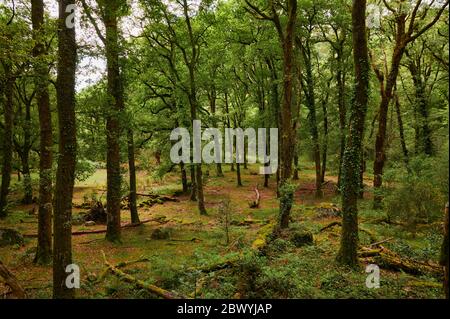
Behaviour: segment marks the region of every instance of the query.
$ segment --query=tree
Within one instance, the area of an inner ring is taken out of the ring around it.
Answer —
[[[264,12],[256,6],[246,0],[247,8],[249,12],[259,19],[272,21],[277,31],[283,54],[283,100],[280,112],[279,135],[281,137],[280,146],[280,164],[279,166],[280,188],[285,186],[286,192],[280,199],[280,213],[279,224],[280,228],[287,228],[289,224],[290,211],[293,199],[293,190],[287,187],[288,182],[292,175],[292,167],[294,150],[293,137],[292,112],[293,88],[294,81],[293,79],[294,59],[293,55],[295,32],[295,27],[297,16],[297,0],[289,0],[285,1],[285,6],[273,0],[269,1],[269,14]],[[279,14],[280,6],[285,11],[287,20],[284,29]]]
[[[109,1],[97,0],[97,4],[100,12],[100,17],[105,27],[105,35],[103,35],[97,25],[85,0],[82,1],[84,10],[91,22],[104,45],[107,64],[107,85],[108,95],[107,104],[113,106],[107,110],[106,118],[107,152],[107,226],[106,239],[112,242],[120,242],[121,233],[120,214],[121,201],[122,197],[121,190],[120,154],[121,116],[125,107],[123,81],[120,68],[119,59],[120,52],[118,20],[126,7],[126,1],[120,0]],[[128,127],[127,132],[128,156],[130,180],[130,190],[129,197],[131,216],[133,222],[139,222],[136,201],[136,176],[134,160],[134,141],[132,129]]]
[[[12,68],[11,54],[12,50],[10,41],[12,40],[12,23],[15,16],[14,8],[11,14],[11,18],[7,21],[5,30],[6,32],[5,37],[7,41],[4,48],[5,55],[1,54],[1,63],[3,67],[4,77],[3,76],[0,92],[4,94],[4,99],[3,103],[4,105],[3,152],[2,175],[2,181],[0,191],[0,218],[3,218],[7,216],[7,199],[9,191],[12,167],[13,137],[13,99],[15,79]]]
[[[354,0],[352,9],[353,45],[353,53],[355,74],[354,94],[350,110],[349,130],[344,154],[342,172],[342,227],[340,248],[336,259],[341,263],[354,267],[358,264],[357,254],[358,244],[358,211],[357,202],[360,184],[360,167],[362,152],[362,145],[368,101],[369,79],[369,63],[366,28],[366,0]]]
[[[72,202],[75,172],[77,146],[76,137],[75,94],[75,76],[77,56],[77,48],[75,34],[75,27],[72,23],[75,0],[60,0],[59,4],[58,33],[58,41],[57,92],[57,104],[59,131],[59,143],[58,166],[56,176],[55,193],[54,216],[53,226],[54,230],[53,243],[54,248],[53,259],[53,298],[74,298],[75,290],[67,287],[66,282],[66,267],[72,263],[72,243],[71,239],[72,225]]]
[[[423,0],[418,0],[415,5],[411,6],[406,0],[396,0],[398,7],[396,8],[386,0],[383,1],[386,7],[394,17],[395,27],[395,41],[389,69],[387,69],[386,74],[373,62],[373,67],[380,85],[380,91],[381,99],[378,114],[378,127],[375,144],[375,158],[373,166],[373,175],[374,173],[373,186],[378,191],[382,185],[382,178],[386,157],[385,145],[387,124],[388,108],[393,94],[393,90],[396,83],[401,61],[408,44],[416,40],[423,34],[436,24],[447,6],[449,2],[448,0],[436,10],[431,8],[431,4],[423,4]],[[382,198],[379,193],[374,195],[374,208],[380,208]],[[421,24],[427,17],[430,10],[436,12],[431,21],[422,26]]]
[[[44,22],[44,5],[43,0],[32,0],[32,14],[33,34],[36,44],[33,50],[33,55],[36,59],[35,64],[37,100],[38,105],[40,129],[40,154],[39,175],[40,179],[39,186],[39,197],[38,201],[39,205],[38,220],[38,241],[36,254],[34,262],[40,264],[47,264],[51,261],[52,249],[52,145],[53,147],[51,114],[48,87],[48,68],[45,62],[46,52],[45,44],[43,40],[44,36],[43,32]]]

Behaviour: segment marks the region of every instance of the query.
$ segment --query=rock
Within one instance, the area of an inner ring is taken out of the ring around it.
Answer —
[[[167,228],[157,228],[152,232],[151,237],[152,239],[159,240],[170,239],[171,233],[171,229]]]
[[[323,218],[340,217],[342,216],[342,212],[338,206],[332,203],[323,203],[314,209],[317,213],[317,218]]]
[[[89,212],[85,215],[84,219],[86,222],[93,221],[100,224],[105,224],[107,220],[107,215],[106,210],[101,202],[94,202],[96,203],[92,203],[92,205],[90,208]]]
[[[0,247],[2,247],[10,245],[23,245],[24,243],[24,239],[22,235],[17,231],[13,229],[4,228],[0,228]]]
[[[95,221],[86,221],[84,224],[84,226],[95,226],[96,225]]]
[[[308,231],[298,230],[293,232],[290,239],[293,244],[297,247],[300,247],[304,245],[308,245],[313,243],[313,237],[312,233]]]
[[[78,215],[73,215],[72,218],[72,225],[83,225],[85,221],[85,217],[81,214],[76,214]]]

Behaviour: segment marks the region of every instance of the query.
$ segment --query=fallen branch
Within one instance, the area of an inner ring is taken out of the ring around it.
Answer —
[[[4,283],[11,289],[11,294],[14,298],[21,299],[25,299],[26,297],[26,293],[25,291],[20,284],[15,276],[8,270],[0,260],[0,277],[3,278]]]
[[[392,240],[396,238],[393,237],[389,237],[389,238],[373,243],[368,246],[371,247],[376,246],[381,244]]]
[[[341,226],[342,225],[341,222],[335,221],[333,222],[332,222],[329,224],[321,228],[319,232],[322,232],[337,225]]]
[[[103,256],[105,264],[112,273],[121,279],[138,287],[147,290],[156,295],[165,299],[187,299],[187,297],[168,291],[162,288],[158,287],[154,285],[148,284],[131,276],[131,275],[127,274],[116,267],[109,263],[104,252],[102,251]]]
[[[193,237],[195,238],[189,239],[170,239],[170,241],[185,242],[194,242],[196,243],[201,242],[204,240],[197,238]]]
[[[146,223],[153,222],[165,223],[166,221],[162,218],[152,218],[154,219],[150,219],[144,220],[138,223],[130,223],[122,225],[122,228],[130,228],[137,227],[141,225]],[[76,231],[72,232],[72,236],[86,235],[91,234],[95,234],[106,233],[106,229],[97,229],[99,230],[80,231]],[[30,238],[36,238],[39,236],[36,234],[24,234],[23,237]]]
[[[148,258],[144,257],[136,260],[130,261],[121,262],[115,265],[115,268],[124,268],[131,265],[138,263],[146,262],[150,262],[151,260]]]

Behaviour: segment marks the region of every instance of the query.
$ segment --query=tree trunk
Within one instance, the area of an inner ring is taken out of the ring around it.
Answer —
[[[202,172],[202,168],[201,164],[197,164],[195,168],[197,185],[198,203],[198,207],[200,215],[207,215],[207,212],[204,203],[203,185]]]
[[[299,163],[298,148],[296,144],[294,156],[293,158],[294,168],[293,176],[293,180],[299,180],[299,172],[298,167]]]
[[[183,162],[180,162],[181,179],[182,183],[182,188],[183,194],[186,194],[188,191],[188,186],[187,175],[185,165]]]
[[[418,147],[418,151],[430,156],[434,154],[434,148],[433,143],[431,137],[431,130],[429,124],[429,107],[425,91],[425,85],[419,70],[413,62],[410,62],[408,65],[413,81],[415,89],[415,109],[417,110],[419,119],[418,123],[416,124],[418,128],[418,139],[419,143]]]
[[[281,139],[280,148],[280,166],[279,168],[280,188],[286,187],[292,175],[292,167],[294,150],[293,147],[292,105],[293,97],[293,46],[295,31],[295,27],[297,15],[297,0],[289,0],[287,4],[288,18],[286,29],[284,34],[280,34],[283,50],[283,83],[284,89],[283,102],[280,114],[280,123],[279,127]],[[293,191],[287,188],[283,190],[283,196],[280,196],[280,214],[279,225],[282,229],[288,227],[293,197]]]
[[[328,106],[330,88],[332,79],[330,79],[327,84],[327,91],[326,91],[324,100],[322,101],[323,123],[323,132],[324,136],[322,148],[322,155],[321,178],[321,184],[325,183],[325,179],[327,164],[328,141],[329,122],[328,124],[328,111],[327,104]]]
[[[24,204],[31,204],[33,200],[32,185],[31,180],[31,176],[29,162],[29,151],[26,146],[25,144],[24,146],[23,152],[21,158],[21,159],[23,178],[24,196],[22,200],[23,205]]]
[[[36,44],[33,50],[33,56],[38,59],[35,65],[35,70],[37,78],[35,83],[36,87],[40,129],[40,147],[39,178],[39,192],[38,203],[39,207],[38,216],[38,232],[37,249],[34,261],[37,264],[50,264],[52,255],[52,163],[53,159],[52,152],[52,142],[53,144],[52,132],[51,113],[48,89],[48,66],[38,58],[43,58],[47,55],[44,44],[39,40],[42,35],[42,27],[44,23],[44,5],[43,0],[32,0],[32,14],[33,34],[35,38]]]
[[[308,115],[310,132],[313,146],[313,156],[315,164],[316,184],[316,189],[315,196],[320,199],[323,195],[322,190],[322,182],[321,159],[319,137],[316,114],[316,108],[314,86],[314,80],[312,71],[311,56],[311,49],[310,44],[308,39],[302,51],[305,63],[306,79],[306,86],[304,87],[304,91],[306,100],[306,104],[309,110],[309,117]]]
[[[136,175],[135,158],[135,149],[133,132],[130,127],[127,131],[128,147],[128,151],[129,173],[129,178],[130,190],[129,203],[131,218],[131,223],[140,223],[137,207],[137,195],[136,197],[137,189]]]
[[[5,82],[4,92],[5,96],[4,111],[4,117],[5,121],[4,128],[3,147],[2,182],[0,192],[0,218],[3,218],[7,216],[7,197],[8,197],[12,168],[12,151],[13,147],[12,143],[13,139],[13,98],[14,84],[15,80],[12,74],[10,62],[8,61],[4,63],[5,75]]]
[[[124,108],[123,89],[119,63],[119,57],[118,28],[117,24],[120,1],[114,0],[103,6],[104,13],[103,20],[106,29],[105,46],[107,65],[108,93],[109,110],[107,112],[106,131],[107,137],[107,227],[106,240],[113,242],[120,242],[121,234],[120,220],[121,186],[120,159],[120,135],[121,131],[120,118],[122,112]]]
[[[342,222],[340,250],[337,255],[337,261],[354,268],[358,263],[357,253],[358,245],[358,216],[357,201],[359,189],[361,155],[366,113],[367,113],[369,80],[369,66],[366,27],[366,0],[354,0],[352,9],[353,41],[353,51],[355,70],[355,97],[353,103],[350,107],[350,118],[349,133],[344,154],[342,172],[342,211],[343,215]]]
[[[197,191],[196,182],[195,167],[194,165],[190,165],[190,171],[191,185],[191,189],[190,200],[192,201],[196,201],[197,199]]]
[[[378,128],[375,145],[375,157],[373,167],[373,172],[374,176],[373,185],[375,193],[373,207],[377,209],[381,208],[382,195],[379,193],[382,185],[382,178],[384,166],[386,158],[386,145],[385,145],[387,125],[387,119],[389,104],[391,100],[394,86],[395,86],[399,70],[401,60],[407,43],[404,39],[405,29],[405,19],[402,14],[398,19],[396,41],[391,63],[390,70],[387,76],[386,84],[384,87],[384,77],[377,74],[380,84],[381,101],[379,107]]]
[[[409,156],[404,134],[404,129],[403,122],[401,114],[399,97],[398,96],[397,92],[395,90],[394,94],[395,104],[395,109],[397,117],[397,121],[399,126],[399,132],[402,150],[405,164],[408,170],[409,170]]]
[[[66,24],[66,20],[71,13],[66,11],[67,7],[76,5],[74,0],[60,0],[59,7],[58,57],[57,78],[57,104],[59,128],[59,151],[55,190],[54,223],[54,229],[53,284],[53,298],[74,298],[76,290],[66,287],[66,267],[72,263],[72,243],[71,238],[72,220],[72,202],[75,173],[77,144],[76,139],[75,94],[75,76],[77,56],[77,48],[75,34],[75,26],[71,27]]]
[[[444,279],[443,286],[445,293],[446,299],[449,299],[449,204],[448,201],[445,207],[444,228],[444,239],[442,245],[440,263],[444,268]]]
[[[345,75],[343,71],[343,62],[342,60],[343,56],[343,52],[338,52],[338,70],[337,74],[338,92],[338,101],[339,119],[340,141],[339,165],[338,172],[338,176],[337,189],[339,192],[341,187],[342,169],[342,165],[345,147],[346,133],[346,127],[347,109],[345,99]]]

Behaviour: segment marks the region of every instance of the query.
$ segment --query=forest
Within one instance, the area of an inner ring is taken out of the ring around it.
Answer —
[[[448,299],[449,240],[448,236],[449,154],[449,0],[0,0],[0,299],[357,299]]]

